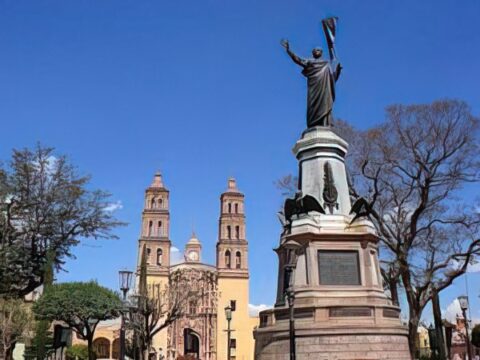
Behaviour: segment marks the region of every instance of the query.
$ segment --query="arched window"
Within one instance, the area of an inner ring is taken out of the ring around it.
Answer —
[[[163,209],[163,200],[161,197],[159,200],[159,208]]]
[[[235,213],[238,213],[238,209],[239,209],[238,203],[235,203],[234,208],[235,206]]]
[[[155,198],[152,198],[151,201],[151,207],[152,209],[156,208],[156,202]]]
[[[231,239],[231,227],[229,224],[227,227],[227,238],[230,239]]]
[[[151,261],[151,249],[149,248],[147,248],[147,265],[150,265]]]
[[[236,239],[240,239],[240,228],[239,226],[235,226],[235,235]]]
[[[112,358],[117,360],[119,359],[120,347],[120,340],[119,338],[115,338],[113,341],[112,346]]]
[[[157,249],[157,265],[161,265],[162,263],[163,252],[162,249]]]
[[[152,221],[149,221],[148,230],[148,236],[151,236],[152,235],[153,223]]]
[[[112,359],[116,359],[116,360],[120,359],[120,340],[119,338],[115,338],[117,339],[113,340],[112,347]]]
[[[236,254],[236,269],[240,269],[241,267],[241,255],[240,251],[237,251]]]
[[[162,222],[163,221],[158,221],[158,225],[157,234],[159,237],[163,235]]]
[[[106,358],[106,359],[110,358],[110,342],[108,339],[104,338],[98,338],[94,340],[93,345],[94,351],[97,358]]]
[[[231,254],[229,250],[228,249],[225,253],[225,264],[226,268],[231,268]]]
[[[232,208],[231,203],[228,203],[228,213],[231,213]]]

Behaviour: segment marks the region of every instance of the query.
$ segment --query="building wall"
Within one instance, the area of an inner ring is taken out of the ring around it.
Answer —
[[[217,359],[227,359],[227,332],[223,331],[227,329],[227,322],[224,308],[229,305],[231,300],[236,301],[236,311],[232,313],[231,329],[236,330],[231,333],[233,338],[236,339],[236,349],[232,351],[232,360],[253,360],[254,346],[253,329],[257,322],[256,318],[251,318],[249,314],[248,304],[249,300],[249,280],[244,278],[225,278],[219,277],[219,297],[217,315],[218,313],[218,326]]]
[[[167,344],[167,328],[163,329],[153,338],[152,345],[157,354],[161,353],[166,354]],[[147,282],[148,286],[153,285],[159,285],[163,290],[168,284],[168,276],[162,275],[152,275],[147,273]],[[160,323],[164,320],[161,319],[159,323]]]

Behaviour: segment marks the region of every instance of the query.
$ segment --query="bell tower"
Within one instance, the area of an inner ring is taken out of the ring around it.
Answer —
[[[245,226],[244,195],[238,189],[235,179],[229,178],[227,186],[227,190],[220,195],[220,214],[217,247],[217,258],[216,263],[218,275],[218,290],[219,296],[217,304],[217,329],[228,329],[225,307],[230,307],[232,312],[231,327],[236,330],[232,334],[230,345],[231,357],[238,359],[250,359],[253,351],[250,347],[251,327],[245,319],[249,318],[248,306],[249,298],[248,244],[246,239]],[[226,331],[219,331],[217,342],[217,359],[227,359],[227,335]]]
[[[171,242],[169,238],[169,224],[170,220],[169,205],[169,192],[164,186],[161,173],[157,172],[154,177],[152,184],[146,189],[144,207],[142,214],[142,221],[140,239],[139,238],[138,266],[140,266],[141,251],[144,245],[147,247],[147,268],[149,277],[164,276],[168,276],[170,261],[170,250]]]
[[[219,276],[248,278],[248,244],[246,240],[245,231],[244,196],[238,189],[234,178],[229,178],[227,190],[221,194],[220,201],[220,208],[219,231],[217,246],[217,267],[219,272]]]

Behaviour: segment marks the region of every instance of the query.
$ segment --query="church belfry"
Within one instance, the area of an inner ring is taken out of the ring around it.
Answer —
[[[248,247],[245,230],[244,194],[240,192],[234,178],[229,178],[226,191],[220,195],[220,214],[217,247],[217,258],[218,288],[219,296],[217,306],[217,329],[227,329],[227,323],[225,308],[229,305],[235,313],[232,317],[230,326],[235,330],[230,341],[232,349],[231,357],[238,359],[251,359],[251,350],[248,345],[252,334],[252,327],[247,320],[249,312],[248,306],[249,292]],[[217,334],[217,359],[227,359],[227,334],[224,330]]]
[[[152,184],[145,190],[145,199],[144,208],[142,214],[142,222],[141,233],[139,241],[139,260],[141,255],[141,251],[144,245],[147,247],[147,262],[149,274],[167,275],[170,264],[170,250],[171,242],[169,236],[170,215],[169,210],[169,192],[164,186],[161,174],[157,172],[154,177]]]
[[[234,178],[228,179],[228,189],[220,196],[220,208],[219,231],[217,246],[217,267],[221,276],[248,277],[248,244],[246,240],[245,227],[244,200],[244,195],[238,189]]]

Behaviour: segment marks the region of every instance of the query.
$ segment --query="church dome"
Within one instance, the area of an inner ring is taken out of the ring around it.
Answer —
[[[201,245],[200,241],[199,240],[196,236],[195,232],[192,232],[191,238],[189,240],[187,244],[188,245]]]

